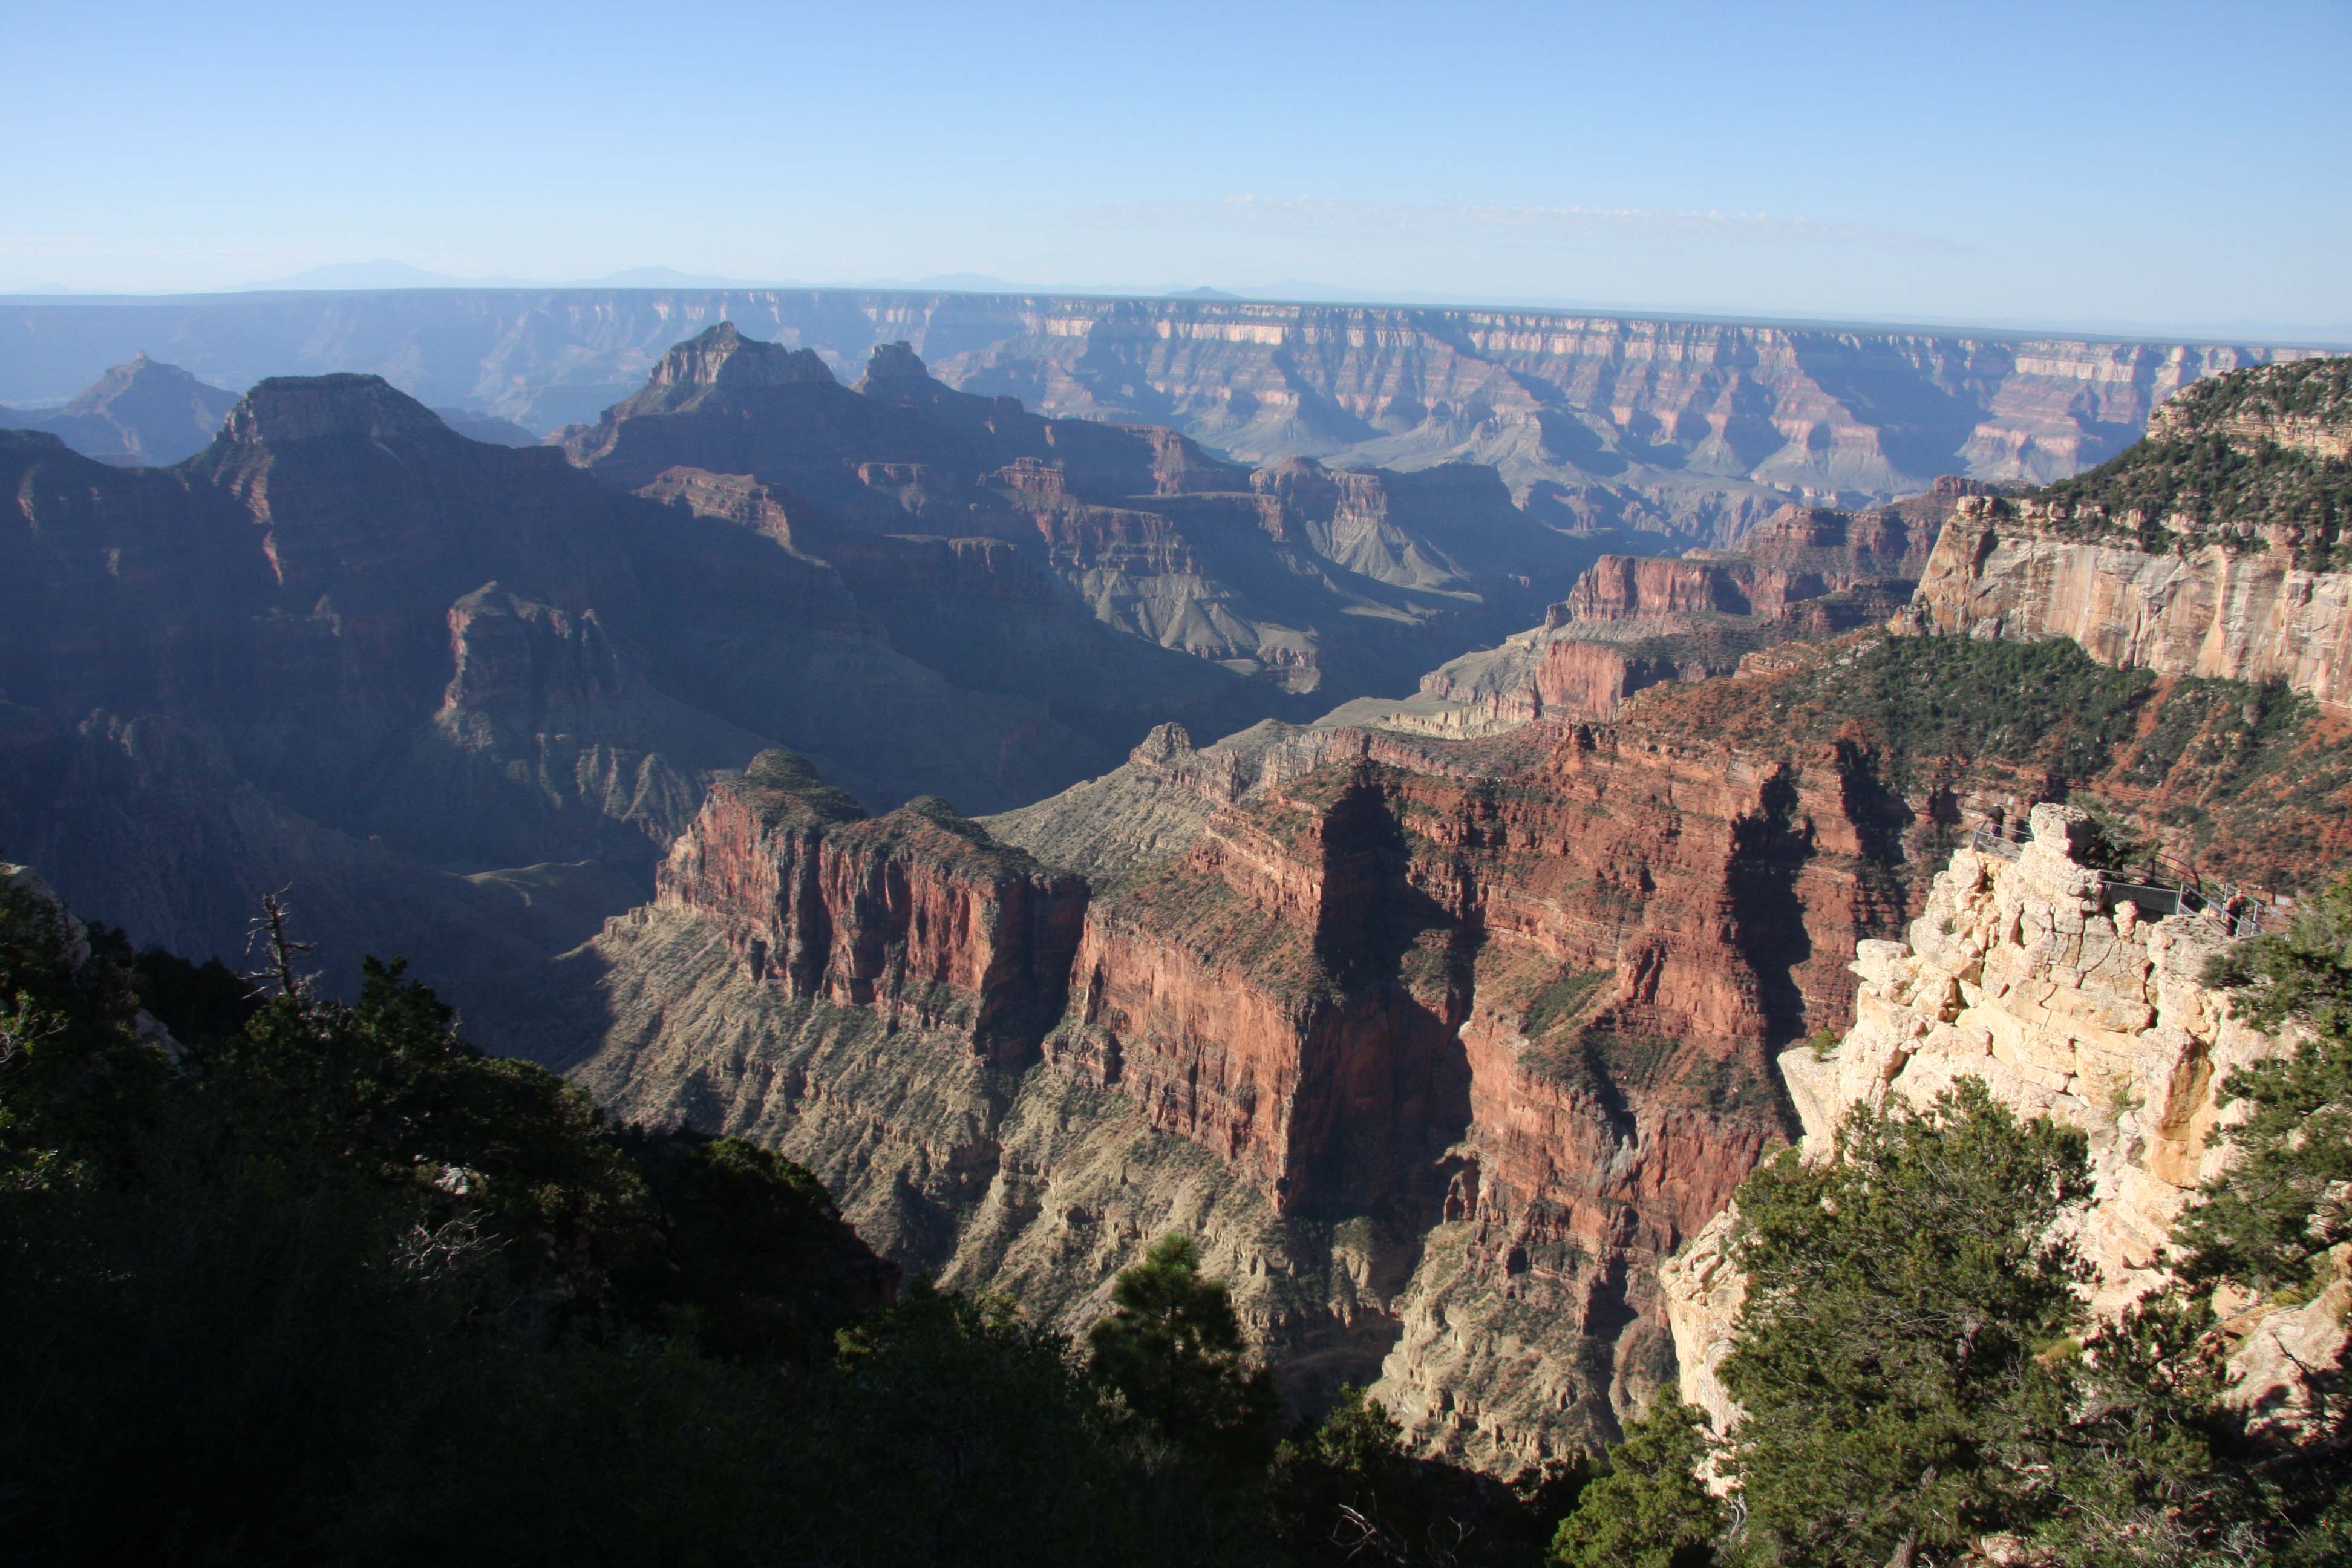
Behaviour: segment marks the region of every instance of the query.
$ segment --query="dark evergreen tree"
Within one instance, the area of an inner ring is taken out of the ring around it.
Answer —
[[[2235,946],[2216,958],[2208,983],[2233,987],[2239,1015],[2269,1030],[2292,1026],[2305,1036],[2299,1049],[2233,1070],[2217,1096],[2221,1105],[2246,1102],[2244,1120],[2221,1132],[2234,1156],[2227,1172],[2205,1188],[2200,1204],[2185,1217],[2178,1237],[2190,1251],[2186,1271],[2194,1279],[2229,1279],[2259,1290],[2309,1289],[2319,1284],[2331,1250],[2352,1239],[2352,878],[2309,901],[2284,932]]]
[[[1226,1286],[1202,1274],[1198,1247],[1190,1237],[1172,1232],[1153,1245],[1143,1260],[1121,1273],[1113,1287],[1114,1311],[1096,1324],[1089,1336],[1093,1372],[1122,1394],[1130,1407],[1168,1439],[1196,1454],[1240,1468],[1255,1468],[1267,1461],[1275,1444],[1279,1407],[1269,1372],[1250,1364],[1247,1347]]]
[[[1661,1392],[1649,1415],[1627,1426],[1624,1440],[1609,1452],[1607,1472],[1585,1487],[1573,1510],[1560,1522],[1548,1560],[1558,1568],[1711,1568],[1730,1522],[1730,1510],[1704,1483],[1699,1474],[1715,1447],[1706,1415],[1669,1389]]]
[[[1746,1411],[1727,1456],[1747,1514],[1747,1552],[1758,1562],[1877,1567],[1948,1559],[1989,1533],[2029,1528],[2053,1506],[2044,1476],[2053,1438],[2071,1414],[2064,1355],[2085,1314],[2079,1290],[2088,1272],[2055,1226],[2091,1194],[2084,1137],[2042,1120],[2021,1123],[1976,1080],[1964,1080],[1925,1110],[1855,1109],[1838,1132],[1836,1158],[1810,1165],[1788,1152],[1742,1186],[1736,1252],[1749,1288],[1723,1382]]]

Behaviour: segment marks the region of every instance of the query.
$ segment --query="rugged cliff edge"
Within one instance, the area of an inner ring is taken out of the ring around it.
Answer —
[[[2105,663],[2165,674],[2276,681],[2336,708],[2352,707],[2352,578],[2341,552],[2352,504],[2352,359],[2322,359],[2236,373],[2184,391],[2161,407],[2144,442],[2104,467],[2033,495],[1965,497],[1938,541],[1903,626],[2018,641],[2068,636]]]
[[[2204,964],[2227,938],[2210,915],[2162,912],[2163,895],[2126,885],[2081,863],[2091,824],[2080,809],[2046,804],[2032,809],[2031,843],[1960,849],[1938,876],[1906,942],[1864,941],[1857,947],[1854,1024],[1834,1047],[1786,1051],[1778,1065],[1803,1124],[1807,1157],[1827,1157],[1833,1130],[1850,1108],[1898,1097],[1922,1106],[1959,1077],[1978,1078],[2020,1116],[2046,1115],[2089,1135],[2096,1194],[2075,1239],[2096,1273],[2093,1308],[2112,1314],[2162,1278],[2169,1232],[2196,1186],[2220,1170],[2218,1087],[2233,1068],[2288,1047],[2232,1017],[2226,998],[2200,984]],[[1727,1210],[1659,1271],[1686,1397],[1727,1430],[1737,1411],[1717,1377],[1744,1293],[1727,1248],[1738,1217]],[[2307,1307],[2246,1324],[2233,1365],[2245,1402],[2284,1418],[2306,1393],[2288,1353],[2333,1359],[2344,1342],[2342,1288]]]
[[[1830,1020],[1844,1001],[1837,954],[1887,918],[1835,769],[1796,771],[1633,736],[1548,732],[1480,751],[1344,728],[1285,732],[1271,726],[1251,744],[1194,751],[1179,732],[1157,734],[1118,777],[982,826],[920,804],[875,820],[781,757],[719,787],[663,867],[660,897],[566,960],[590,1011],[550,1028],[591,1047],[566,1068],[627,1115],[755,1135],[821,1173],[866,1236],[903,1263],[960,1283],[1003,1287],[1070,1328],[1091,1321],[1110,1277],[1159,1226],[1197,1227],[1293,1393],[1309,1401],[1344,1377],[1376,1384],[1420,1440],[1499,1469],[1599,1443],[1669,1372],[1652,1270],[1786,1133],[1767,1067],[1770,1047]],[[1034,861],[1010,839],[1083,849],[1095,886]],[[1111,809],[1138,815],[1133,835],[1069,834],[1068,820]]]

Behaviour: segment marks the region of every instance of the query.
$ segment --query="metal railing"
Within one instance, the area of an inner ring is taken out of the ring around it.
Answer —
[[[2267,905],[2238,886],[2209,878],[2194,868],[2156,852],[2135,858],[2127,868],[2091,868],[2100,878],[2103,905],[2130,900],[2146,918],[2159,919],[2179,912],[2198,916],[2231,939],[2250,938],[2263,932]],[[1969,848],[2014,860],[2032,840],[2030,831],[2020,825],[1983,822],[1971,828]]]

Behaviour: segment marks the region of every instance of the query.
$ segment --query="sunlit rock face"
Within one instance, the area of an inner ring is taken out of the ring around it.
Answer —
[[[1977,1078],[2020,1117],[2046,1116],[2088,1135],[2095,1194],[2074,1237],[2096,1274],[2089,1304],[2103,1316],[2119,1311],[2165,1278],[2168,1234],[2200,1184],[2221,1173],[2227,1153],[2214,1136],[2228,1116],[2216,1093],[2232,1069],[2292,1047],[2232,1017],[2226,997],[2201,984],[2205,965],[2229,938],[2210,914],[2169,912],[2170,895],[2124,885],[2078,861],[2091,825],[2079,809],[2047,804],[2033,807],[2030,843],[1960,849],[1937,877],[1906,940],[1858,942],[1854,1024],[1833,1047],[1784,1052],[1779,1067],[1803,1125],[1806,1157],[1829,1158],[1833,1131],[1852,1108],[1897,1100],[1922,1107],[1961,1078]],[[1738,1413],[1717,1378],[1744,1292],[1727,1247],[1737,1215],[1727,1211],[1661,1271],[1685,1395],[1726,1427]],[[2265,1328],[2242,1322],[2241,1374],[2247,1400],[2291,1408],[2302,1395],[2282,1380],[2283,1346],[2314,1347],[2315,1325],[2285,1317]],[[2343,1342],[2341,1321],[2314,1363],[2327,1364]]]

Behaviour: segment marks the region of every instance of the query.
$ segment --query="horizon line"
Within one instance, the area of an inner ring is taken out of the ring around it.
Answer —
[[[1008,283],[1002,288],[894,283],[736,282],[725,284],[477,283],[459,280],[400,286],[301,289],[248,288],[153,292],[0,291],[0,304],[34,308],[117,307],[184,301],[467,293],[525,294],[624,293],[684,295],[811,293],[946,296],[981,299],[1148,301],[1207,310],[1255,306],[1318,309],[1496,312],[1727,326],[1807,329],[1855,328],[1882,332],[2142,343],[2325,350],[2352,348],[2352,323],[2265,326],[2236,334],[2222,326],[2088,328],[1912,316],[1850,316],[1460,300],[1364,297],[1341,299],[1266,294],[1131,289],[1108,286],[1032,287]]]

